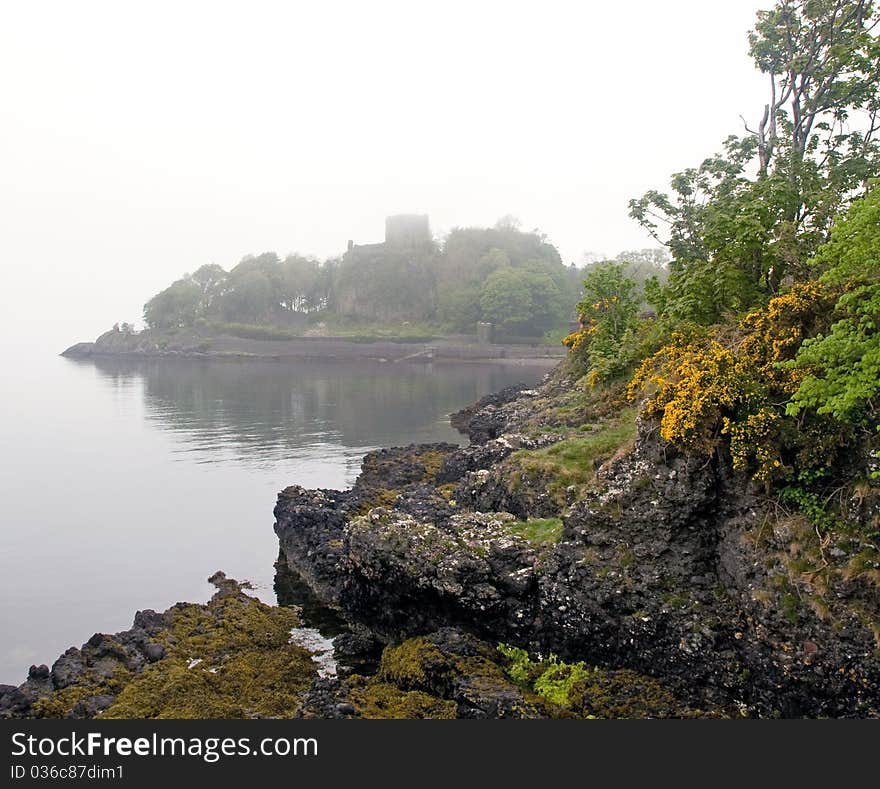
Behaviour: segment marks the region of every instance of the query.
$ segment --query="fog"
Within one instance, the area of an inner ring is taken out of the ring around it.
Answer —
[[[636,0],[625,4],[474,2],[169,3],[35,2],[4,4],[0,20],[0,247],[0,328],[4,344],[56,352],[75,341],[92,338],[118,320],[139,322],[143,301],[183,273],[211,261],[230,268],[245,254],[270,250],[326,256],[342,253],[349,238],[362,243],[381,239],[384,215],[397,212],[427,212],[436,235],[458,225],[489,225],[504,214],[516,214],[525,229],[540,228],[570,263],[589,251],[612,254],[652,243],[627,214],[627,199],[666,185],[670,172],[699,162],[742,126],[738,115],[760,116],[765,85],[748,58],[746,33],[763,1]]]

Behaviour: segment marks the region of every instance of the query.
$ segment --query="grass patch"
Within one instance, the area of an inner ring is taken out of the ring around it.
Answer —
[[[417,322],[382,323],[369,323],[351,322],[340,320],[326,321],[323,330],[328,336],[343,337],[351,341],[360,342],[367,342],[379,340],[405,342],[428,342],[445,334],[441,327],[433,324]]]
[[[283,341],[297,338],[302,336],[304,327],[283,327],[267,325],[219,322],[212,322],[207,323],[208,330],[216,333],[246,339],[277,341]]]
[[[620,448],[634,439],[636,433],[635,420],[636,413],[634,409],[627,409],[614,420],[597,430],[568,438],[540,450],[522,450],[511,455],[508,463],[516,469],[520,470],[528,477],[543,484],[554,501],[562,508],[567,502],[567,489],[572,486],[581,488],[591,482],[599,464],[610,457]]]
[[[612,381],[600,387],[589,387],[582,378],[547,400],[533,421],[532,426],[540,431],[552,427],[580,428],[599,421],[616,419],[618,415],[629,411],[626,398],[626,381]]]
[[[246,339],[274,341],[283,341],[295,339],[310,339],[341,338],[349,341],[366,343],[378,341],[425,343],[444,335],[439,327],[429,324],[396,323],[392,324],[369,324],[328,321],[316,332],[317,326],[306,323],[296,326],[279,326],[216,321],[205,322],[205,327],[211,332]]]
[[[558,543],[561,537],[563,529],[563,524],[561,518],[548,518],[546,519],[530,519],[526,521],[520,521],[508,524],[507,529],[514,534],[523,538],[535,546],[546,546]]]

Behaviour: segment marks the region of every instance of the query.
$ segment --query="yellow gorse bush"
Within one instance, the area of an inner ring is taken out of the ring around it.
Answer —
[[[696,339],[678,333],[672,335],[671,341],[639,366],[627,390],[631,399],[647,394],[642,416],[659,420],[661,438],[681,448],[712,452],[724,437],[728,440],[734,468],[752,470],[754,478],[767,483],[787,470],[783,459],[784,405],[797,390],[806,372],[781,365],[795,356],[803,340],[828,329],[838,291],[816,280],[794,286],[790,291],[771,300],[767,306],[747,314],[734,334],[717,328]]]

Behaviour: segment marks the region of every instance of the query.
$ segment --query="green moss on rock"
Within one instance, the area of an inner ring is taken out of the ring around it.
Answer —
[[[369,496],[359,503],[358,507],[352,511],[352,515],[365,515],[375,508],[392,508],[401,492],[397,489],[383,488],[377,488],[370,491]]]
[[[436,687],[439,677],[445,675],[452,668],[447,659],[437,646],[424,637],[416,637],[408,640],[397,646],[386,647],[382,656],[379,669],[379,677],[406,689],[414,689],[429,690]]]
[[[626,669],[610,670],[587,666],[584,662],[569,663],[561,661],[554,655],[532,659],[526,650],[506,644],[499,644],[498,651],[508,675],[521,686],[531,690],[551,704],[582,718],[645,718],[689,716],[693,714],[656,680]]]
[[[229,718],[290,717],[298,710],[302,694],[317,676],[316,666],[307,650],[289,643],[291,629],[300,623],[296,609],[271,607],[243,594],[217,598],[206,606],[184,604],[171,609],[172,625],[160,639],[166,648],[166,658],[150,666],[125,686],[114,704],[101,716],[107,718]]]
[[[636,434],[634,409],[626,409],[614,418],[602,423],[589,433],[573,433],[566,438],[541,449],[533,450],[520,450],[512,454],[503,464],[509,480],[528,480],[531,486],[545,490],[561,510],[569,503],[572,488],[576,491],[583,491],[593,479],[598,466],[605,460],[632,444]]]
[[[100,643],[100,657],[92,658],[75,684],[53,692],[34,703],[33,716],[61,718],[98,714],[103,718],[231,718],[290,717],[298,711],[303,695],[317,676],[317,667],[308,651],[290,642],[291,630],[300,624],[298,609],[270,606],[244,594],[236,582],[219,575],[218,592],[207,605],[180,603],[165,612],[168,625],[153,637],[165,649],[162,658],[151,664],[133,663],[124,647],[107,636]]]
[[[453,719],[457,717],[457,706],[454,701],[441,699],[421,691],[405,691],[395,685],[379,681],[372,681],[361,687],[353,687],[350,693],[351,702],[360,717],[370,719]]]
[[[580,714],[613,719],[634,718],[679,717],[689,714],[682,704],[656,680],[626,669],[616,671],[596,670],[578,680],[572,687],[569,694],[573,706]]]

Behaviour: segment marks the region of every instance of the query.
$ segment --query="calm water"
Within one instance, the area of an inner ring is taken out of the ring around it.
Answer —
[[[294,482],[311,487],[346,487],[355,480],[362,454],[372,447],[441,440],[460,442],[463,438],[448,425],[448,414],[489,392],[518,381],[535,384],[545,370],[519,367],[353,363],[124,362],[118,360],[78,361],[45,356],[7,375],[0,397],[4,457],[0,485],[3,515],[0,541],[0,683],[21,683],[31,663],[50,663],[69,645],[80,645],[95,631],[112,632],[129,627],[136,609],[163,609],[179,600],[206,600],[213,590],[204,580],[217,568],[236,578],[253,580],[261,597],[274,603],[272,581],[277,550],[272,513],[277,491]]]

